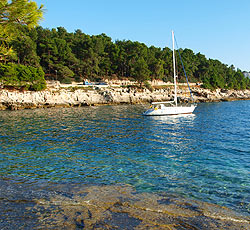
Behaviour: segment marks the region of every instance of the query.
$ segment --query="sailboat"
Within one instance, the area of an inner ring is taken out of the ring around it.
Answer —
[[[149,109],[143,113],[143,115],[148,116],[157,116],[172,115],[187,114],[191,114],[195,110],[196,106],[194,103],[185,105],[178,104],[177,99],[177,79],[175,59],[174,40],[174,33],[172,30],[173,53],[173,60],[174,80],[174,100],[172,101],[158,102],[152,102],[152,103]],[[190,86],[189,88],[191,96],[192,98],[192,94],[190,88]]]

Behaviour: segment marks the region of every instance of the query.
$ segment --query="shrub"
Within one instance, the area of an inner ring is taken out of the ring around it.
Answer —
[[[64,84],[71,84],[72,82],[71,78],[67,77],[63,78],[60,82]]]
[[[153,88],[149,82],[148,81],[144,81],[143,83],[146,88],[151,92],[153,92]]]
[[[18,64],[8,63],[10,64],[0,64],[0,80],[3,85],[8,86],[12,86],[17,89],[23,89],[28,90],[28,89],[37,91],[38,90],[42,90],[46,88],[46,82],[44,78],[44,73],[42,69],[41,68],[37,68],[30,66],[26,66]]]

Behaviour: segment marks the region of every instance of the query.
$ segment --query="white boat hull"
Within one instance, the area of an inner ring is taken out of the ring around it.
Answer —
[[[196,107],[195,105],[190,105],[192,106],[175,106],[169,107],[157,108],[153,108],[149,109],[143,113],[143,115],[148,116],[157,116],[174,115],[185,114],[189,114],[193,113],[193,112]]]
[[[190,104],[181,106],[178,106],[177,101],[177,82],[176,80],[177,76],[175,66],[175,56],[174,41],[175,41],[174,37],[174,33],[172,30],[173,53],[173,63],[174,83],[174,99],[173,101],[157,102],[153,102],[150,109],[149,109],[143,113],[143,115],[148,116],[159,116],[172,115],[189,114],[193,113],[193,112],[196,107],[194,104]],[[190,88],[189,88],[191,96],[192,96]],[[185,75],[186,77],[186,72]],[[165,106],[168,105],[170,106]]]

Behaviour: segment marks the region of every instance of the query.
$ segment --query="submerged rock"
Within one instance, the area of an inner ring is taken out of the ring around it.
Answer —
[[[250,218],[225,207],[196,200],[191,200],[171,194],[141,193],[136,192],[132,186],[126,185],[90,185],[66,183],[58,184],[49,183],[35,184],[26,183],[22,181],[14,182],[8,179],[0,180],[0,195],[1,199],[0,208],[0,228],[3,229],[123,229],[170,229],[174,230],[185,229],[227,229],[231,230],[250,229]]]
[[[53,228],[74,229],[82,228],[83,229],[177,229],[250,229],[250,219],[239,214],[227,208],[216,205],[203,202],[179,198],[175,196],[161,195],[150,193],[136,193],[132,187],[128,186],[120,186],[91,186],[84,189],[77,189],[71,197],[60,195],[51,196],[49,200],[36,200],[37,205],[33,209],[38,215],[41,222],[41,226],[47,229]]]

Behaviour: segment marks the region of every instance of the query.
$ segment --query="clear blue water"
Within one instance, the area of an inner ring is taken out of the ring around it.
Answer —
[[[250,101],[227,102],[199,104],[193,115],[164,117],[145,117],[140,114],[145,110],[145,106],[139,105],[129,105],[71,108],[60,108],[14,111],[0,111],[0,177],[21,178],[31,182],[53,182],[97,184],[129,184],[133,186],[140,192],[164,192],[229,207],[235,210],[245,213],[250,213]]]

